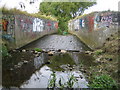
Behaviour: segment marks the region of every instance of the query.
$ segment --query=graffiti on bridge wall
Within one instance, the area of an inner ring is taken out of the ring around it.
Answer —
[[[28,37],[33,39],[33,38],[37,37],[39,33],[41,33],[46,30],[49,31],[50,30],[54,30],[58,28],[58,26],[57,22],[50,21],[38,18],[31,17],[29,16],[17,15],[16,18],[16,26],[18,27],[17,30],[24,36],[21,38],[26,38],[25,34],[26,35],[28,36]]]
[[[93,16],[89,16],[88,18],[89,20],[88,24],[89,32],[93,32],[92,31],[94,28],[94,17]]]
[[[108,12],[104,13],[98,13],[95,15],[94,24],[94,28],[97,29],[98,27],[98,29],[103,27],[110,28],[110,26],[114,25],[118,25],[118,19],[117,14]]]
[[[79,20],[78,19],[74,21],[74,30],[77,31],[78,31],[80,27],[79,26]]]
[[[9,41],[10,42],[14,42],[14,36],[15,38],[14,34],[15,24],[15,19],[14,15],[4,15],[2,18],[2,38]]]
[[[3,41],[4,39],[6,43],[10,48],[21,47],[21,46],[33,41],[40,37],[50,33],[52,33],[56,32],[56,31],[58,28],[58,22],[50,20],[37,18],[35,17],[23,15],[16,15],[8,14],[4,14],[0,20],[1,21],[0,24],[0,29],[1,27],[0,31],[2,32],[1,38],[2,36]],[[51,32],[51,30],[56,30],[53,32]],[[42,31],[47,31],[45,32]]]
[[[36,32],[41,32],[45,30],[50,31],[50,30],[54,30],[58,28],[58,23],[56,22],[43,20],[41,19],[35,18],[33,22],[33,31]]]
[[[93,30],[97,30],[101,28],[109,28],[113,26],[118,25],[119,19],[117,13],[109,12],[103,12],[105,13],[101,12],[100,13],[96,13],[85,16],[81,18],[77,19],[74,20],[69,23],[69,29],[72,30],[78,31],[79,30],[85,31],[85,30],[89,32],[92,32]]]
[[[33,21],[33,31],[36,32],[42,32],[44,27],[43,20],[38,18],[35,18]]]
[[[32,35],[32,37],[34,33],[35,34],[34,32],[42,32],[44,30],[49,30],[47,31],[52,30],[56,30],[58,27],[58,22],[45,20],[37,18],[26,16],[20,15],[16,15],[14,18],[14,15],[4,15],[2,18],[1,22],[2,21],[1,25],[2,24],[1,26],[3,31],[3,37],[7,39],[11,36],[12,37],[14,37],[14,33],[15,25],[16,23],[17,29],[19,32],[24,32],[22,33],[26,32],[28,35],[28,33]]]
[[[21,31],[26,32],[31,32],[32,30],[32,26],[33,28],[32,23],[33,22],[32,18],[25,17],[21,16],[18,16],[17,21],[17,26],[19,27]]]
[[[58,29],[58,22],[48,21],[46,21],[46,25],[45,23],[46,29],[47,31],[54,30]]]
[[[85,27],[85,23],[84,19],[80,19],[80,27],[83,28]]]
[[[55,29],[58,29],[58,22],[54,22],[54,25]]]

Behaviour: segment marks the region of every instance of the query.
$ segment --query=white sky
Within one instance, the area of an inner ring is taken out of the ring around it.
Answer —
[[[30,13],[34,13],[38,12],[39,8],[39,3],[43,0],[35,0],[36,2],[34,4],[30,5],[29,2],[31,0],[0,0],[0,7],[4,6],[4,5],[8,8],[16,8],[20,9],[20,7],[19,2],[23,2],[25,4],[26,8],[24,10]],[[118,3],[120,0],[96,0],[97,2],[97,4],[93,6],[86,10],[85,10],[84,14],[85,14],[95,11],[101,11],[108,10],[109,9],[113,11],[114,9],[114,11],[118,11]]]
[[[109,10],[114,11],[118,11],[118,3],[120,0],[97,0],[97,4],[93,6],[86,10],[85,11],[84,13],[87,14],[87,13],[91,13],[93,11],[100,11]],[[119,5],[119,7],[120,7],[120,6]]]

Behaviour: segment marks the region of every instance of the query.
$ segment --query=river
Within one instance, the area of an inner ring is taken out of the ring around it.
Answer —
[[[88,82],[85,76],[86,71],[84,70],[83,65],[89,66],[92,65],[91,62],[94,58],[84,53],[85,51],[90,50],[90,49],[75,36],[71,35],[65,35],[65,36],[55,34],[57,35],[52,35],[44,36],[44,37],[29,44],[21,48],[16,50],[12,50],[10,53],[10,56],[3,59],[3,67],[2,72],[3,78],[2,76],[3,87],[7,87],[12,88],[12,87],[19,88],[47,88],[51,79],[51,76],[53,72],[55,73],[56,77],[56,84],[58,88],[59,84],[60,78],[62,82],[65,86],[71,75],[74,75],[77,81],[74,83],[73,87],[76,88],[88,88]],[[39,48],[43,50],[42,52],[40,51],[36,51],[34,50],[35,48]]]

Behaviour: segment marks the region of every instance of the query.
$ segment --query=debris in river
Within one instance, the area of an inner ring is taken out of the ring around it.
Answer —
[[[49,51],[48,54],[49,56],[53,56],[54,52],[53,51]]]
[[[26,63],[27,65],[28,61],[23,61],[25,65]]]
[[[25,48],[24,50],[23,48],[22,52],[26,52]]]
[[[94,53],[91,51],[85,51],[85,55],[86,54],[92,55]]]
[[[13,71],[13,68],[10,68],[11,71]]]

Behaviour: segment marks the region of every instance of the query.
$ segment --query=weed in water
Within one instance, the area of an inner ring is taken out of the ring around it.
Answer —
[[[74,75],[71,75],[68,79],[67,84],[67,88],[73,88],[74,84],[78,81],[77,80]]]
[[[56,76],[55,72],[53,72],[50,77],[51,77],[49,81],[48,88],[55,88],[56,86]]]
[[[58,82],[55,81],[57,80],[55,72],[54,72],[51,74],[50,80],[49,80],[48,88],[73,88],[74,85],[77,82],[77,80],[74,75],[71,75],[68,78],[67,82],[64,83],[62,83],[62,79],[61,78],[58,80]],[[57,84],[58,83],[58,84]]]
[[[40,52],[43,50],[39,48],[35,48],[34,50]]]

